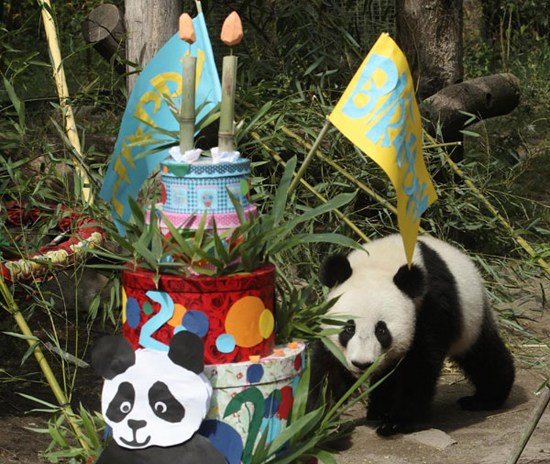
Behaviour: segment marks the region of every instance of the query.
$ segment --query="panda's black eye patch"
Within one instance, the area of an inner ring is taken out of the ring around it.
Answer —
[[[355,323],[356,322],[350,319],[343,328],[339,335],[339,340],[340,344],[344,347],[346,347],[349,341],[355,334],[356,328]]]
[[[127,382],[122,382],[118,387],[117,392],[108,407],[105,415],[112,421],[116,423],[121,422],[131,411],[135,402],[135,391],[131,383]]]
[[[384,321],[378,321],[375,326],[375,335],[383,348],[384,349],[389,348],[392,342],[392,338],[391,334]]]
[[[164,420],[171,423],[177,423],[182,421],[185,416],[185,409],[183,406],[172,394],[165,383],[158,381],[153,384],[153,385],[149,391],[148,398],[149,396],[149,404],[155,415]]]

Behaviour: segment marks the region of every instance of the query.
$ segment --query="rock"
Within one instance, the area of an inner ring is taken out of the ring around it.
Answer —
[[[458,443],[453,438],[441,430],[433,428],[410,434],[404,435],[404,438],[411,441],[429,446],[435,448],[439,450],[444,450],[450,446]]]

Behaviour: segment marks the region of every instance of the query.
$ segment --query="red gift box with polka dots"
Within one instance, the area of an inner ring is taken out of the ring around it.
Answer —
[[[144,269],[126,270],[122,273],[123,334],[137,350],[140,346],[168,351],[168,344],[172,336],[180,330],[189,330],[200,336],[205,344],[205,364],[220,364],[247,361],[253,356],[265,357],[272,353],[274,346],[275,325],[274,320],[275,279],[276,269],[272,264],[265,264],[253,272],[214,277],[161,274],[157,286],[154,279],[155,274]]]

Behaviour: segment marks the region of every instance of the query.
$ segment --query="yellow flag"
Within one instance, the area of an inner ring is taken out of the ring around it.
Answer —
[[[411,76],[406,58],[395,42],[386,34],[382,34],[377,41],[356,73],[329,117],[330,122],[362,151],[378,163],[388,175],[396,191],[397,197],[398,224],[403,241],[407,260],[410,266],[418,233],[420,216],[436,199],[437,195],[425,165],[422,153],[422,131],[420,114],[416,100]]]

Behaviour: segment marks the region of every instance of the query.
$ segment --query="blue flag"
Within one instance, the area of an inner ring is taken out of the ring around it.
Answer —
[[[201,119],[221,101],[221,86],[203,13],[199,13],[193,20],[196,41],[190,46],[176,34],[163,46],[142,71],[136,81],[123,116],[113,155],[99,195],[112,206],[113,218],[120,234],[126,233],[120,220],[127,222],[130,217],[129,197],[136,198],[141,186],[150,174],[167,155],[167,150],[163,150],[140,157],[139,156],[155,147],[166,143],[165,136],[155,132],[154,127],[170,131],[178,131],[179,123],[170,110],[167,99],[171,99],[178,108],[181,102],[182,86],[182,57],[189,52],[197,58],[196,97],[197,120]],[[135,144],[146,139],[149,131],[153,142],[147,146]],[[154,138],[159,138],[159,142],[155,143]]]

